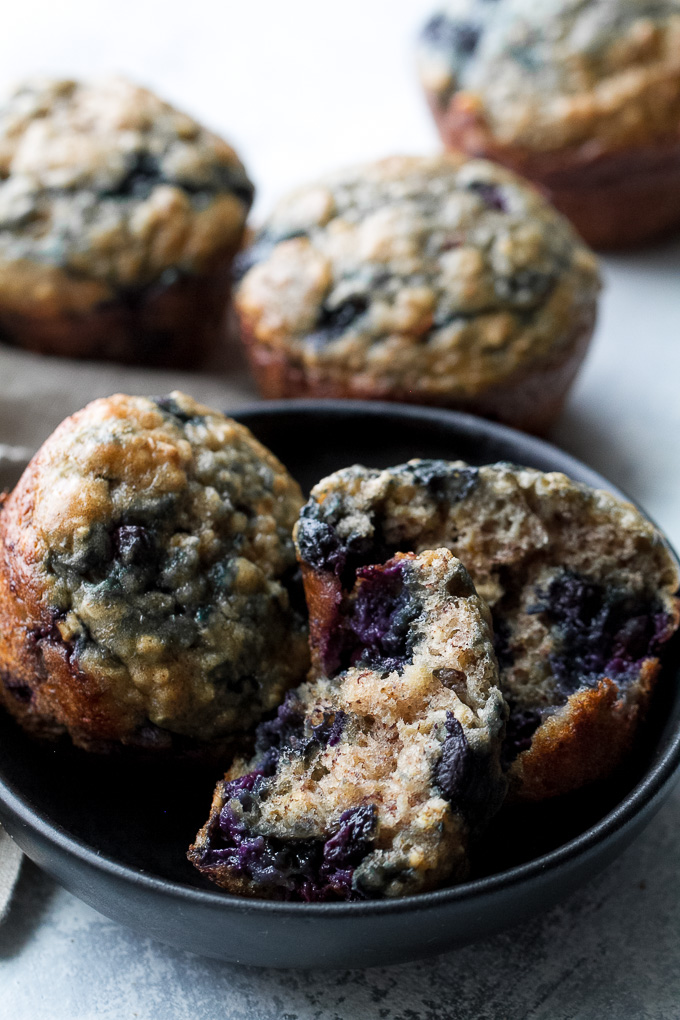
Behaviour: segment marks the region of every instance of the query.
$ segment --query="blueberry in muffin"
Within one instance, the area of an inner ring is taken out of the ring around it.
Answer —
[[[628,752],[659,672],[662,647],[678,626],[678,568],[660,534],[632,505],[556,473],[546,473],[502,463],[476,468],[460,462],[417,460],[387,470],[350,467],[325,478],[313,490],[296,526],[296,539],[309,608],[313,670],[320,675],[336,659],[333,624],[338,600],[353,587],[363,566],[399,551],[449,547],[468,569],[478,593],[492,609],[501,687],[510,711],[503,753],[514,798],[537,800],[567,792],[609,775]]]
[[[420,75],[444,144],[474,156],[488,156],[536,181],[559,210],[570,218],[584,238],[595,247],[618,247],[642,242],[680,225],[680,2],[674,0],[488,0],[450,0],[431,17],[421,33],[419,48]]]
[[[46,735],[68,732],[77,746],[107,751],[121,744],[182,751],[230,741],[278,703],[286,689],[304,678],[308,662],[305,618],[297,608],[292,527],[302,503],[300,489],[283,466],[241,425],[177,392],[161,399],[119,395],[97,400],[65,421],[38,451],[0,511],[0,699],[27,729]]]
[[[334,657],[326,672],[288,693],[275,718],[258,726],[253,760],[238,760],[216,788],[210,815],[188,856],[199,869],[228,891],[267,898],[316,900],[394,897],[423,891],[466,877],[468,844],[498,808],[506,790],[499,756],[506,708],[499,690],[488,607],[477,597],[467,571],[447,549],[399,555],[384,564],[365,566],[358,573],[356,585],[336,606]]]
[[[385,399],[456,407],[537,432],[544,432],[558,413],[588,345],[594,323],[599,282],[596,262],[568,225],[532,188],[499,166],[446,153],[435,157],[395,158],[341,172],[291,195],[280,204],[237,264],[243,277],[234,297],[242,334],[259,388],[266,397],[323,396]]]
[[[91,83],[42,78],[17,87],[0,105],[0,338],[6,342],[44,353],[191,367],[222,339],[232,260],[240,244],[254,190],[237,155],[227,143],[150,92],[118,77]]]

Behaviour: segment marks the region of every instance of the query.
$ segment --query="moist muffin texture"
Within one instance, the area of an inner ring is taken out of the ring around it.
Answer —
[[[568,226],[529,186],[503,169],[483,161],[447,154],[433,157],[399,157],[338,173],[283,200],[239,262],[243,276],[235,300],[247,349],[263,394],[271,397],[310,395],[392,399],[456,406],[540,431],[554,418],[585,351],[593,327],[599,282],[596,261]]]
[[[0,694],[6,706],[26,728],[45,734],[67,731],[78,746],[107,750],[116,742],[158,748],[188,747],[227,739],[245,730],[279,702],[286,688],[304,678],[308,659],[304,615],[291,605],[296,567],[291,531],[302,501],[300,490],[283,466],[241,425],[177,392],[157,399],[119,395],[95,401],[63,423],[37,453],[0,512]]]
[[[315,900],[402,896],[466,877],[468,843],[500,805],[506,789],[499,756],[506,708],[499,690],[488,607],[477,597],[467,571],[447,549],[400,555],[386,563],[362,568],[353,591],[336,606],[335,657],[324,674],[289,692],[275,719],[258,726],[254,759],[236,762],[215,791],[210,817],[188,854],[197,867],[228,891],[274,898]]]
[[[471,154],[495,158],[542,184],[557,207],[570,216],[589,243],[606,247],[641,241],[680,222],[680,11],[679,0],[451,0],[428,21],[419,40],[420,75],[444,141]]]
[[[40,78],[17,87],[0,108],[0,336],[10,342],[52,353],[170,362],[195,358],[220,325],[228,298],[230,262],[241,241],[254,190],[234,150],[224,141],[150,92],[119,77],[90,83]]]
[[[360,566],[398,551],[450,548],[468,569],[479,594],[491,606],[502,690],[511,710],[503,751],[513,798],[536,800],[564,793],[609,775],[628,751],[660,668],[659,653],[678,625],[678,569],[658,531],[631,505],[555,473],[544,473],[503,463],[476,468],[460,462],[416,460],[384,471],[355,466],[335,473],[315,486],[295,530],[309,607],[314,671],[323,672],[337,599],[352,589]]]

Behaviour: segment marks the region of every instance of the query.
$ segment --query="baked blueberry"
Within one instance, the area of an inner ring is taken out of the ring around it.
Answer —
[[[41,732],[66,732],[82,747],[107,750],[118,743],[159,747],[191,742],[198,746],[227,741],[247,729],[278,703],[286,689],[303,679],[308,661],[305,617],[292,606],[288,588],[296,563],[291,531],[302,501],[300,490],[283,466],[242,426],[177,391],[167,398],[116,396],[98,400],[62,423],[37,453],[0,511],[0,699],[26,728]]]
[[[45,353],[191,367],[222,340],[232,258],[241,242],[254,190],[234,150],[221,139],[147,90],[116,78],[90,83],[41,78],[18,86],[0,106],[0,336],[6,342]]]
[[[502,690],[511,708],[503,754],[514,797],[537,799],[566,792],[610,774],[629,749],[659,672],[662,647],[678,626],[678,570],[661,535],[633,506],[555,473],[548,474],[503,463],[476,468],[458,462],[416,460],[384,471],[354,466],[335,473],[315,486],[295,528],[310,615],[313,670],[319,675],[338,658],[335,603],[353,589],[366,564],[393,551],[449,547],[468,569],[479,594],[491,606]]]
[[[237,761],[216,788],[210,816],[189,852],[190,861],[228,891],[274,898],[316,900],[396,896],[423,891],[466,876],[468,844],[498,808],[507,788],[499,761],[506,708],[499,690],[488,609],[477,596],[467,572],[451,553],[443,549],[416,555],[400,554],[385,564],[362,567],[353,590],[334,605],[333,634],[335,654],[324,673],[288,693],[274,720],[258,726],[254,758]]]
[[[327,396],[387,399],[450,406],[479,413],[531,431],[544,431],[558,413],[588,344],[594,322],[599,284],[596,261],[567,224],[525,181],[490,163],[451,154],[424,158],[395,158],[337,173],[284,199],[254,240],[235,298],[243,338],[259,387],[267,397]]]

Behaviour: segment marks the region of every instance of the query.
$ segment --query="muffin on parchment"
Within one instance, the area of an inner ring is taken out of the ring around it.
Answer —
[[[161,399],[119,395],[97,400],[63,422],[37,453],[0,511],[0,699],[25,728],[46,735],[68,732],[77,746],[107,751],[122,743],[150,749],[189,750],[231,741],[279,703],[286,689],[304,678],[308,662],[305,619],[295,604],[295,557],[291,530],[303,500],[297,483],[245,427],[177,392]]]
[[[113,359],[135,363],[192,367],[223,338],[232,259],[241,241],[254,190],[234,150],[223,140],[148,91],[119,77],[90,83],[40,78],[20,86],[0,105],[0,340],[28,349],[63,356]]]
[[[258,726],[254,758],[237,761],[217,786],[209,818],[189,852],[189,858],[203,872],[228,891],[267,898],[316,900],[394,897],[423,891],[466,877],[468,844],[501,805],[506,786],[499,759],[506,710],[500,691],[488,608],[477,596],[467,571],[447,549],[398,556],[385,564],[363,567],[354,590],[336,605],[335,638],[337,657],[326,673],[289,692],[275,719]]]
[[[605,248],[633,245],[680,226],[680,1],[674,0],[449,0],[428,22],[421,35],[419,50],[420,75],[444,144],[472,155],[490,157],[531,178],[572,222],[590,245]]]
[[[678,568],[659,532],[632,505],[556,473],[547,473],[502,463],[476,468],[459,462],[417,460],[386,470],[350,467],[325,478],[314,489],[295,529],[309,609],[313,671],[321,675],[334,660],[339,601],[352,589],[363,565],[386,558],[397,550],[451,549],[468,569],[478,593],[492,609],[501,689],[511,709],[503,753],[513,797],[534,800],[565,793],[611,774],[629,749],[659,673],[662,647],[678,626]]]
[[[543,432],[556,416],[585,353],[593,328],[599,282],[595,260],[566,223],[534,190],[512,174],[489,163],[450,154],[432,157],[394,158],[336,174],[283,200],[239,261],[243,277],[234,297],[242,335],[259,386],[265,397],[329,396],[396,400],[448,406],[484,415],[530,431]]]

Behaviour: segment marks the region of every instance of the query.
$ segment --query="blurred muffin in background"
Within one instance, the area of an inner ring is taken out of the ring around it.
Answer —
[[[452,153],[429,157],[397,157],[335,174],[284,199],[237,263],[243,276],[234,296],[241,332],[259,386],[265,397],[339,397],[395,400],[444,406],[477,413],[529,431],[544,432],[558,414],[587,347],[594,326],[599,281],[596,260],[565,221],[528,184],[499,166]]]
[[[228,299],[231,261],[242,240],[246,217],[253,199],[253,187],[237,155],[227,143],[145,89],[118,77],[94,83],[41,79],[21,84],[0,107],[0,340],[41,353],[120,360],[135,363],[191,367],[221,338]]]
[[[428,21],[420,37],[419,64],[421,78],[442,139],[447,146],[499,161],[537,182],[557,208],[570,218],[584,238],[595,247],[610,248],[639,244],[680,225],[680,0],[545,0],[450,0]]]

